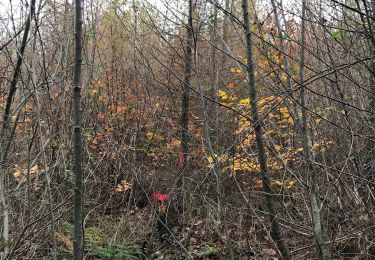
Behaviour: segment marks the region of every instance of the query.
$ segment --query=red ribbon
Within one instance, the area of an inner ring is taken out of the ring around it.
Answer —
[[[155,201],[163,202],[168,199],[169,195],[167,193],[155,192],[152,195],[152,200]]]

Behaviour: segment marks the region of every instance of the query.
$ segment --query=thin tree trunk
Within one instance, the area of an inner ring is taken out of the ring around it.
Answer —
[[[74,198],[74,221],[73,244],[73,259],[78,260],[83,259],[83,192],[84,186],[83,188],[82,149],[82,132],[81,128],[82,120],[81,97],[81,76],[82,54],[82,11],[81,0],[76,0],[75,3],[75,65],[74,70],[73,93],[74,121],[74,133],[73,137],[74,149],[74,169],[75,175]]]
[[[365,14],[360,15],[362,26],[366,36],[368,44],[369,54],[374,57],[375,53],[375,37],[373,29],[373,24],[372,19],[374,11],[369,10],[370,6],[374,7],[374,3],[375,1],[371,1],[371,4],[366,2],[365,0],[362,0],[362,8],[358,0],[356,0],[357,5],[357,9],[362,11]],[[369,141],[365,150],[367,154],[365,161],[366,177],[371,176],[370,178],[374,181],[375,166],[374,159],[373,159],[375,155],[373,147],[374,147],[374,141]],[[369,99],[370,100],[368,110],[375,113],[375,60],[370,60],[368,66],[369,74],[368,78],[370,89],[372,90]],[[369,125],[372,126],[368,129],[375,129],[375,116],[371,115],[369,118]],[[369,134],[372,139],[374,139],[374,131],[370,130]],[[369,203],[364,203],[372,208],[370,210],[375,206]]]
[[[229,21],[228,16],[226,13],[223,17],[222,30],[222,44],[221,46],[222,50],[225,50],[229,47],[227,47],[229,35],[229,31],[228,29],[229,25]],[[222,71],[226,69],[227,63],[227,57],[226,53],[222,52],[221,59],[221,69]],[[226,11],[230,13],[231,11],[231,6],[234,5],[230,3],[230,0],[225,0],[225,4],[224,8]],[[219,101],[218,99],[215,101]]]
[[[181,171],[180,175],[178,179],[179,197],[180,203],[182,203],[182,196],[184,181],[184,176],[186,173],[186,169],[188,162],[188,147],[189,139],[188,135],[189,113],[189,93],[191,74],[192,55],[193,41],[193,21],[192,17],[193,7],[193,0],[189,0],[188,13],[188,18],[187,31],[185,61],[184,76],[183,89],[182,102],[181,131],[181,153],[180,157],[181,161]]]
[[[257,148],[261,174],[265,195],[266,204],[271,223],[271,236],[275,243],[279,251],[281,258],[284,260],[290,259],[290,254],[281,233],[279,223],[274,206],[274,198],[275,194],[271,188],[269,175],[268,177],[267,161],[264,142],[262,135],[262,126],[259,117],[256,98],[256,89],[254,67],[252,47],[252,37],[250,29],[250,22],[248,6],[248,0],[242,0],[242,4],[244,25],[244,30],[246,34],[246,40],[247,58],[248,62],[247,67],[249,87],[249,94],[251,105],[251,113],[252,123],[255,130]]]
[[[209,154],[213,160],[214,165],[213,170],[216,180],[216,185],[218,196],[218,213],[219,221],[223,223],[224,233],[228,240],[227,245],[230,259],[234,259],[233,247],[231,241],[227,221],[225,217],[225,207],[224,203],[225,193],[224,194],[222,175],[220,162],[216,154],[221,154],[221,150],[216,153],[213,143],[219,150],[219,109],[218,105],[214,102],[214,126],[216,130],[215,134],[210,132],[210,123],[207,103],[205,100],[201,82],[201,78],[199,56],[197,49],[197,44],[195,41],[194,46],[194,67],[195,65],[197,83],[199,90],[199,94],[203,118],[204,134]],[[211,76],[211,84],[213,84],[213,94],[216,101],[218,101],[217,97],[219,72],[216,66],[217,55],[216,54],[216,48],[212,45],[211,54],[211,66],[212,71]],[[212,30],[210,33],[210,41],[215,46],[218,42],[218,37],[217,33],[218,29],[217,19],[218,11],[217,5],[215,4],[212,25]]]
[[[285,40],[284,42],[285,35],[283,35],[283,30],[277,10],[277,4],[275,0],[271,0],[272,7],[278,34],[279,41],[281,54],[283,57],[282,61],[284,65],[286,75],[287,83],[287,90],[288,94],[291,98],[293,103],[293,110],[294,116],[298,122],[298,127],[300,124],[300,118],[298,113],[297,108],[296,102],[293,102],[295,98],[294,95],[293,91],[291,73],[289,63],[287,58],[285,44]],[[283,5],[282,7],[282,2],[280,3],[281,15],[284,16]]]
[[[310,204],[312,215],[312,222],[316,244],[317,245],[318,257],[321,260],[325,260],[330,259],[330,255],[328,246],[324,242],[324,227],[322,224],[321,208],[322,210],[321,204],[319,198],[319,193],[317,188],[316,179],[316,169],[313,163],[313,156],[310,149],[309,142],[309,136],[307,122],[306,100],[305,99],[304,86],[301,86],[300,96],[301,100],[300,100],[302,116],[302,121],[301,134],[305,159],[306,159],[308,164],[309,186],[309,196]],[[305,40],[305,32],[306,4],[306,0],[302,0],[302,5],[301,38],[300,73],[300,84],[303,84],[304,80]]]
[[[35,4],[36,0],[32,0],[30,4],[30,11],[26,21],[25,28],[20,48],[17,54],[17,61],[13,76],[11,82],[5,108],[0,138],[0,147],[1,145],[0,156],[1,163],[0,167],[4,165],[6,159],[4,147],[5,141],[9,127],[9,120],[11,113],[11,107],[16,93],[18,80],[21,73],[21,68],[24,54],[27,43],[28,36],[30,29],[32,17],[34,16],[35,10]],[[5,174],[5,170],[0,168],[0,201],[3,212],[3,228],[4,250],[4,257],[9,253],[9,215],[8,206],[6,202],[6,197]],[[10,145],[11,140],[7,140]]]
[[[43,134],[41,118],[41,104],[37,85],[36,84],[37,80],[36,79],[35,59],[31,56],[30,80],[34,86],[35,90],[34,100],[36,105],[37,126],[39,134],[41,151],[43,159],[44,173],[46,184],[46,188],[48,200],[48,205],[50,213],[51,232],[52,244],[52,256],[54,260],[57,260],[57,245],[55,232],[56,232],[55,226],[56,227],[54,215],[53,204],[53,198],[51,188],[51,180],[48,168],[48,162],[45,147],[45,142],[46,138]],[[33,53],[36,53],[36,38],[34,38],[33,44],[32,50],[33,48]],[[44,73],[45,81],[48,82],[47,74]],[[45,71],[48,71],[45,62],[43,65]],[[29,179],[30,177],[30,169],[28,172]]]
[[[233,247],[229,236],[229,232],[227,222],[225,216],[225,209],[224,202],[225,196],[222,183],[222,176],[221,167],[219,159],[216,155],[211,141],[212,137],[210,133],[209,121],[208,116],[207,110],[207,106],[204,98],[202,86],[200,80],[200,76],[198,68],[198,60],[196,60],[195,65],[197,68],[197,78],[199,89],[200,98],[202,110],[204,126],[204,133],[209,155],[213,158],[213,162],[214,166],[213,169],[216,179],[216,184],[218,196],[218,215],[224,227],[224,233],[228,240],[227,245],[229,252],[230,259],[234,259]]]
[[[228,41],[228,16],[226,15],[224,15],[223,20],[223,27],[222,31],[223,33],[223,44],[222,49],[225,50],[226,45]],[[230,7],[231,7],[230,2],[230,0],[225,0],[225,4],[224,8],[227,12],[231,12]],[[225,54],[223,52],[223,57],[226,58]]]
[[[219,70],[221,69],[216,66],[217,58],[216,48],[215,47],[218,43],[218,34],[217,36],[219,30],[218,25],[218,10],[217,5],[214,5],[213,16],[211,23],[210,40],[212,44],[211,49],[211,72],[210,83],[212,86],[212,95],[216,102],[219,102],[217,94],[219,89]],[[214,147],[218,147],[219,129],[219,108],[216,104],[212,104],[212,116],[213,114],[212,121],[212,126],[215,130],[213,141]]]

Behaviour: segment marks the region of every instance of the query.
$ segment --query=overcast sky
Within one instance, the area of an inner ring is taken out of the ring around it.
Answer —
[[[13,27],[10,18],[12,14],[15,22],[15,27],[22,23],[19,19],[25,19],[25,12],[29,10],[26,7],[26,3],[31,1],[29,0],[0,0],[0,34],[3,35],[8,33],[6,31]],[[173,3],[174,7],[178,3],[182,4],[187,1],[181,0],[144,0],[151,4],[155,6],[163,12],[166,10],[166,3]],[[283,0],[284,6],[290,7],[292,2],[294,3],[294,7],[298,0]],[[37,4],[39,4],[41,0],[37,0]],[[265,0],[265,3],[270,2],[269,0]],[[104,0],[100,0],[104,3],[107,2]],[[74,0],[69,0],[70,3]],[[176,11],[181,11],[180,9]]]

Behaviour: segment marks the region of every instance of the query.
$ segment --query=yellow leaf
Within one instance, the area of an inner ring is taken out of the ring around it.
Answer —
[[[222,99],[224,96],[228,97],[227,93],[225,93],[227,92],[223,90],[219,90],[217,94],[217,96],[221,97]]]
[[[276,151],[280,151],[282,147],[281,146],[276,144],[275,147]]]
[[[289,117],[289,112],[288,108],[284,107],[280,108],[280,113],[285,117]]]
[[[287,180],[286,183],[286,187],[289,189],[294,186],[294,184],[297,182],[293,180]]]
[[[264,99],[260,99],[258,102],[259,105],[261,105],[265,103],[271,101],[267,98],[262,98]]]
[[[146,134],[146,138],[149,140],[153,139],[155,134],[152,132],[147,132]]]
[[[254,171],[260,171],[260,165],[255,163],[248,163],[246,166],[247,169]]]
[[[312,149],[315,149],[320,147],[321,145],[322,144],[316,142],[312,145]]]
[[[283,186],[283,182],[282,182],[278,180],[272,180],[271,185],[276,186]]]
[[[132,188],[132,184],[124,180],[122,180],[121,183],[118,184],[116,188],[116,191],[119,192],[124,192],[131,189]]]
[[[173,146],[178,147],[181,145],[181,141],[175,138],[172,139],[170,144]]]
[[[255,188],[262,188],[263,186],[263,181],[261,179],[257,178],[255,180],[254,178],[253,185]]]
[[[117,108],[117,113],[123,113],[125,111],[125,107],[121,105],[118,105]]]
[[[30,173],[33,174],[37,174],[39,172],[38,165],[34,165],[34,166],[30,168]]]
[[[93,90],[89,91],[89,95],[92,96],[94,96],[99,92],[95,89],[91,89]]]
[[[15,164],[14,169],[15,167],[14,171],[13,176],[18,182],[20,180],[22,175],[22,171],[21,170],[17,164]]]
[[[105,118],[105,114],[102,112],[100,112],[97,116],[97,118],[101,121],[103,121]]]
[[[250,139],[249,138],[245,138],[243,142],[243,145],[248,146],[250,145]]]
[[[240,102],[241,105],[246,105],[246,106],[250,104],[250,99],[248,98],[244,99],[241,99]]]

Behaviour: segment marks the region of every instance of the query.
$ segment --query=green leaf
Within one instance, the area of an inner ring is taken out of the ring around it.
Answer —
[[[341,37],[342,37],[342,30],[340,29],[337,30],[331,33],[332,37],[334,37],[332,38],[336,40]]]
[[[208,257],[218,255],[220,252],[220,250],[216,248],[212,247],[208,247],[205,251],[199,254],[199,257]]]
[[[208,85],[202,85],[202,91],[204,92],[208,92],[212,90],[212,86]]]
[[[351,160],[355,160],[357,157],[357,156],[356,152],[352,152],[349,156],[350,161]]]
[[[314,112],[319,116],[321,116],[323,113],[320,108],[316,108]]]
[[[88,254],[90,256],[99,257],[100,259],[104,259],[119,260],[124,259],[135,260],[140,258],[138,257],[141,252],[140,248],[135,246],[125,246],[114,244],[116,245],[109,245],[106,247],[98,247],[93,251]]]
[[[214,22],[215,18],[215,13],[210,13],[208,17],[209,22],[212,23]]]
[[[85,89],[90,90],[94,89],[93,88],[92,84],[88,83],[89,84],[85,85]]]
[[[96,32],[93,30],[89,31],[86,33],[87,38],[88,37],[94,38],[96,36]]]
[[[94,128],[84,128],[83,131],[83,135],[92,135],[94,131]]]
[[[291,37],[290,36],[285,34],[286,35],[282,35],[281,38],[285,40],[291,40]]]

